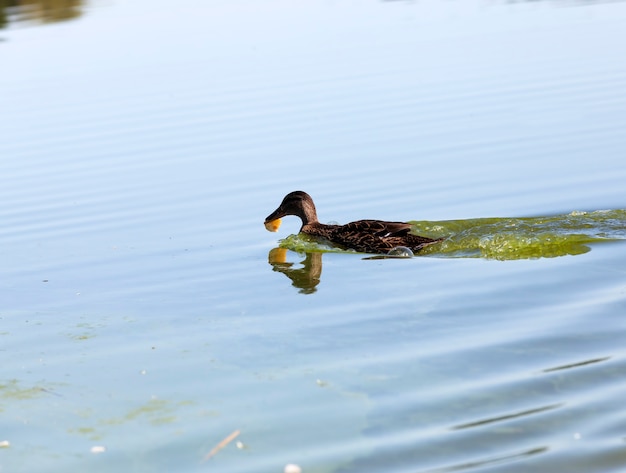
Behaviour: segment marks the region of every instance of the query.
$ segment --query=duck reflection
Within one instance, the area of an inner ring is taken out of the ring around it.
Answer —
[[[317,286],[320,282],[322,269],[322,253],[306,253],[305,259],[300,262],[297,267],[293,267],[295,263],[287,262],[286,257],[287,253],[287,249],[283,248],[273,248],[268,255],[268,261],[274,271],[280,272],[286,275],[291,280],[293,286],[299,288],[299,293],[306,294],[311,294],[317,291]]]
[[[12,0],[4,1],[0,0],[0,28],[6,27],[9,22],[32,22],[47,23],[70,20],[81,16],[84,6],[82,0]]]

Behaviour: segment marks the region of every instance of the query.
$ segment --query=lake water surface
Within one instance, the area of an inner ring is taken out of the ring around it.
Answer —
[[[626,176],[626,2],[301,1],[172,2],[129,0],[71,4],[71,11],[46,12],[44,25],[14,6],[5,13],[0,48],[0,472],[283,472],[287,464],[298,464],[304,473],[531,472],[620,472],[626,470]],[[372,259],[369,255],[334,250],[298,236],[299,219],[287,217],[278,233],[267,233],[262,222],[288,192],[299,189],[312,194],[322,222],[375,218],[413,222],[417,233],[447,238],[415,258]]]

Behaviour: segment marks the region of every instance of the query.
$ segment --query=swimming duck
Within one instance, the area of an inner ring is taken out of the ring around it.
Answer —
[[[404,246],[416,252],[427,246],[438,242],[443,239],[433,239],[409,233],[412,224],[401,222],[389,222],[377,220],[361,220],[342,225],[328,225],[319,223],[315,206],[311,197],[303,191],[295,191],[286,195],[278,208],[265,219],[266,228],[276,231],[279,224],[278,219],[288,215],[298,216],[302,222],[301,233],[324,239],[339,247],[356,250],[357,252],[385,254],[395,247]]]

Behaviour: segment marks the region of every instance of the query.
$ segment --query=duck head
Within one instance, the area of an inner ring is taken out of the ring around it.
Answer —
[[[302,221],[302,225],[304,226],[318,221],[315,206],[311,197],[306,193],[302,191],[295,191],[286,195],[278,208],[265,219],[265,224],[288,215],[293,215],[299,217]]]

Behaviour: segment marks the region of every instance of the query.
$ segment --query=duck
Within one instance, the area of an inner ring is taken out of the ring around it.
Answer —
[[[434,239],[410,233],[412,227],[410,223],[402,222],[393,222],[378,220],[358,220],[343,225],[333,224],[323,224],[318,221],[316,208],[310,195],[302,191],[294,191],[286,195],[276,210],[265,219],[265,227],[271,231],[275,231],[279,228],[281,218],[290,215],[299,217],[302,222],[300,232],[326,242],[343,249],[350,249],[360,253],[385,254],[397,247],[406,247],[415,253],[430,245],[440,242],[444,238]]]

